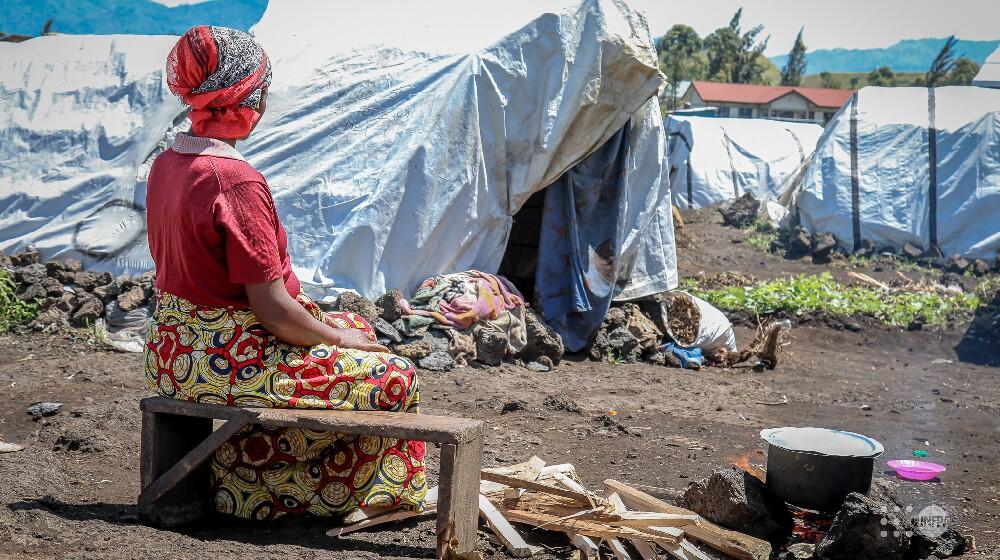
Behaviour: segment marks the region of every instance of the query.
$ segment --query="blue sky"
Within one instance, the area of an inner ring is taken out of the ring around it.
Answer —
[[[964,39],[977,40],[1000,39],[1000,0],[696,0],[630,0],[632,5],[645,12],[654,35],[660,35],[676,23],[685,23],[692,26],[703,36],[726,24],[739,5],[744,7],[744,27],[763,23],[771,37],[767,56],[783,54],[788,51],[801,25],[805,27],[805,39],[809,50],[829,48],[871,48],[886,47],[906,38],[944,37],[954,34]],[[168,5],[192,3],[192,0],[153,0]],[[344,2],[344,9],[350,9],[350,4]],[[473,3],[486,0],[469,0]]]

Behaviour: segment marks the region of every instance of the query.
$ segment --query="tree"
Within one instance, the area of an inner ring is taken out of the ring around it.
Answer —
[[[867,85],[872,86],[892,87],[897,85],[897,80],[895,74],[891,68],[887,66],[882,66],[871,71],[867,77]]]
[[[980,69],[980,65],[974,61],[966,57],[962,57],[955,60],[947,79],[947,83],[951,85],[971,85],[972,81],[978,73]]]
[[[840,82],[828,71],[824,71],[819,74],[821,82],[821,87],[828,88],[837,89],[841,88]]]
[[[734,83],[762,83],[764,67],[759,62],[770,38],[758,39],[764,27],[759,25],[743,33],[741,27],[742,8],[739,8],[731,20],[729,26],[718,29],[705,38],[704,45],[708,54],[708,73],[710,79],[722,80]]]
[[[803,30],[800,28],[785,65],[781,72],[781,85],[790,86],[799,86],[806,70],[807,64],[805,57],[806,51],[806,47],[802,39]]]
[[[676,106],[676,100],[678,93],[678,84],[683,81],[696,79],[700,78],[703,71],[703,62],[699,55],[702,48],[702,40],[695,30],[689,26],[681,24],[676,24],[658,41],[656,46],[661,69],[667,77],[671,95],[671,107]]]
[[[853,76],[850,80],[850,88],[853,89],[858,89],[861,82],[861,78],[858,76]]]
[[[938,85],[942,85],[955,65],[955,55],[954,48],[957,42],[956,38],[953,34],[946,41],[932,63],[926,75],[926,83],[927,87],[934,87]]]
[[[736,64],[737,55],[741,43],[739,35],[731,27],[722,27],[705,37],[704,46],[707,52],[707,78],[719,81],[728,81],[730,69]]]

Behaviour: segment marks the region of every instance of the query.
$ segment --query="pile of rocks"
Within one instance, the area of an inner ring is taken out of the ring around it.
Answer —
[[[658,347],[663,334],[651,318],[644,314],[640,306],[633,303],[627,303],[623,305],[611,307],[606,315],[604,320],[591,340],[586,350],[588,357],[595,361],[634,363],[640,361],[658,362],[662,365],[662,360],[666,357]]]
[[[910,558],[945,558],[962,554],[966,548],[966,539],[953,529],[943,527],[936,531],[922,530],[920,514],[902,506],[887,481],[876,479],[869,494],[850,493],[833,519],[828,532],[818,543],[793,542],[794,519],[787,505],[769,492],[765,483],[742,469],[732,468],[717,471],[707,478],[690,484],[677,504],[699,514],[706,519],[727,528],[749,534],[787,549],[777,557],[782,560],[808,559],[825,560],[902,560]]]
[[[392,349],[394,353],[409,359],[422,368],[434,371],[447,371],[472,361],[489,366],[497,366],[504,362],[517,363],[538,371],[547,371],[559,363],[564,351],[561,337],[553,330],[530,308],[525,309],[525,320],[527,345],[515,354],[509,356],[507,336],[487,328],[472,328],[462,331],[449,328],[429,328],[411,329],[403,318],[403,311],[399,301],[405,298],[402,293],[394,290],[382,295],[373,302],[353,292],[344,292],[334,303],[321,305],[328,311],[352,312],[365,318],[375,329],[380,343]]]
[[[892,256],[915,262],[929,267],[956,274],[971,274],[977,276],[983,276],[993,272],[1000,272],[1000,253],[993,267],[984,259],[969,259],[956,254],[945,258],[936,246],[925,250],[908,243],[898,250],[892,246],[879,247],[870,240],[863,240],[860,247],[852,254],[858,257],[872,257],[878,255]],[[796,226],[788,233],[787,238],[775,241],[771,249],[775,253],[783,252],[787,259],[800,259],[810,255],[813,263],[820,264],[828,263],[838,258],[846,258],[849,253],[838,244],[837,238],[833,234],[822,232],[811,233],[801,226]]]
[[[147,307],[154,292],[154,272],[147,272],[135,277],[124,275],[115,278],[110,273],[83,270],[82,262],[72,257],[61,261],[43,262],[37,250],[29,248],[7,258],[0,255],[0,266],[9,269],[18,287],[17,297],[25,301],[41,301],[40,312],[29,326],[40,330],[51,326],[66,327],[87,327],[110,312],[127,312]]]

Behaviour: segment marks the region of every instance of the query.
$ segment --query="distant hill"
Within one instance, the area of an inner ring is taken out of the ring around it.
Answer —
[[[868,72],[880,66],[889,66],[896,72],[926,72],[934,58],[946,40],[942,38],[905,39],[887,48],[875,49],[824,49],[808,52],[806,57],[808,74],[816,74],[826,71],[836,73]],[[955,50],[958,54],[967,57],[980,64],[1000,45],[1000,40],[988,41],[975,41],[959,40]],[[782,55],[769,58],[778,68],[783,67],[788,55]]]
[[[247,30],[260,19],[267,5],[267,0],[210,0],[202,3],[170,7],[148,0],[0,0],[0,33],[38,35],[48,18],[54,19],[52,32],[75,34],[159,34],[180,35],[192,26],[200,24],[218,25]]]

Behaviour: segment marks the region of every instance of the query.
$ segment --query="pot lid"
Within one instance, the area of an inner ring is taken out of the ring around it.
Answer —
[[[846,431],[823,428],[805,427],[781,427],[761,430],[760,436],[771,445],[784,449],[792,451],[844,457],[875,457],[883,453],[884,449],[881,443],[864,435]]]

